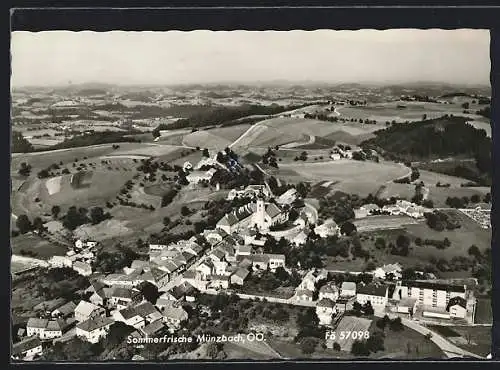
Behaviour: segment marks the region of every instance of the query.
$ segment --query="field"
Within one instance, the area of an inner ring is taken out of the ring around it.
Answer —
[[[460,187],[464,183],[468,182],[468,180],[458,177],[445,175],[440,173],[423,170],[419,170],[420,175],[417,181],[423,181],[426,186],[432,187],[436,185],[439,181],[442,184],[450,184],[450,187]]]
[[[344,316],[341,320],[338,325],[335,329],[335,333],[339,336],[343,331],[343,333],[350,332],[363,332],[368,330],[372,322],[370,319],[352,316]],[[336,340],[340,344],[341,351],[345,351],[350,352],[354,341],[359,338],[353,338],[350,335],[349,338],[342,340],[340,338]]]
[[[124,155],[145,156],[153,156],[155,157],[160,156],[167,155],[178,150],[178,146],[155,144],[144,144],[139,148],[121,148],[115,151],[112,155],[120,156]]]
[[[362,196],[376,193],[380,187],[393,179],[406,175],[409,169],[397,163],[383,162],[379,163],[348,160],[338,160],[340,161],[318,162],[304,162],[284,163],[280,164],[280,168],[272,173],[276,176],[287,181],[295,182],[304,181],[318,182],[321,181],[331,181],[330,189],[352,193],[356,193]]]
[[[491,353],[492,347],[492,335],[490,326],[477,326],[473,327],[461,326],[432,326],[432,330],[434,330],[443,336],[457,346],[466,350],[484,357]]]
[[[427,102],[412,102],[394,101],[392,102],[370,104],[366,106],[360,106],[354,107],[346,106],[342,106],[335,108],[341,117],[359,119],[363,119],[375,120],[380,123],[384,123],[388,121],[392,122],[394,120],[398,122],[407,121],[420,121],[425,113],[428,119],[439,117],[445,114],[450,114],[467,116],[473,119],[480,119],[478,115],[474,114],[463,114],[463,109],[460,103],[450,104],[446,104]],[[479,109],[480,106],[471,104],[469,112],[473,112]]]
[[[445,356],[438,346],[429,339],[414,330],[405,327],[402,331],[396,332],[386,329],[385,332],[384,344],[385,350],[371,354],[369,358],[378,359],[443,359]],[[370,332],[373,332],[380,329],[377,329],[374,321],[370,328]]]
[[[491,299],[485,298],[478,298],[477,301],[475,317],[475,323],[480,324],[492,324],[493,320],[493,314],[492,310]]]
[[[134,231],[125,226],[126,222],[115,219],[111,219],[102,222],[96,225],[83,225],[75,229],[74,233],[75,237],[82,239],[90,238],[94,240],[99,241],[111,238],[117,236],[124,236]]]
[[[428,198],[434,202],[434,207],[442,207],[444,208],[449,207],[446,203],[446,199],[449,197],[464,197],[464,196],[469,198],[473,195],[478,195],[482,198],[487,193],[491,191],[491,189],[486,187],[471,187],[449,188],[442,188],[432,187],[429,193]]]
[[[406,228],[408,233],[414,237],[419,237],[423,239],[435,239],[442,240],[446,237],[450,240],[451,246],[443,250],[438,249],[431,246],[415,247],[414,255],[428,260],[429,257],[433,256],[438,259],[443,258],[449,259],[455,256],[467,256],[467,252],[469,247],[474,244],[482,251],[487,248],[491,248],[491,230],[482,229],[479,225],[458,211],[450,211],[460,220],[461,227],[454,230],[445,230],[440,232],[429,228],[426,224],[422,224],[408,225]]]
[[[47,259],[54,255],[65,255],[66,251],[66,248],[56,245],[45,240],[36,235],[30,234],[23,234],[25,235],[20,235],[11,239],[11,245],[13,254],[21,255],[21,251],[23,250],[27,252],[31,251],[36,253],[35,258],[43,259]]]
[[[389,182],[381,187],[378,193],[378,197],[383,198],[389,198],[394,197],[398,198],[411,199],[415,194],[415,185],[411,184],[403,184],[399,183]]]
[[[386,230],[391,229],[400,229],[407,225],[420,223],[419,221],[407,216],[402,215],[398,216],[381,215],[379,216],[371,216],[364,218],[355,220],[353,223],[356,225],[358,232],[364,232],[377,230],[384,229]]]

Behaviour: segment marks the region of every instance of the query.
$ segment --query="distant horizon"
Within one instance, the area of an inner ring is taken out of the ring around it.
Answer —
[[[292,84],[349,84],[392,85],[424,82],[442,84],[485,86],[490,85],[489,31],[468,29],[450,30],[432,29],[428,30],[406,29],[376,30],[365,29],[356,31],[319,30],[313,31],[199,31],[137,32],[115,31],[99,33],[87,31],[77,32],[62,31],[26,32],[13,32],[11,42],[11,87],[67,87],[73,85],[99,83],[121,86],[162,86],[232,84],[248,85],[269,84],[286,81]]]

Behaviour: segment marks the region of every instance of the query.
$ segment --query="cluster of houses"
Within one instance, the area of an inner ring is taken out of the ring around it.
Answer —
[[[479,206],[473,209],[460,209],[460,211],[480,225],[483,229],[489,229],[491,226],[491,209],[484,209]]]
[[[92,274],[92,269],[91,264],[95,258],[95,248],[97,247],[98,243],[94,241],[83,241],[79,239],[75,241],[74,246],[70,248],[64,256],[52,256],[48,261],[50,268],[62,268],[66,267],[71,268],[81,275],[88,276]]]
[[[307,273],[296,290],[294,299],[300,302],[308,302],[315,306],[320,325],[331,326],[344,311],[352,309],[355,302],[364,305],[369,302],[375,312],[382,314],[388,313],[401,314],[414,319],[417,312],[419,320],[435,320],[466,319],[471,316],[475,309],[476,302],[471,291],[467,290],[466,285],[447,284],[431,281],[420,280],[412,281],[401,281],[401,267],[397,264],[383,266],[377,269],[373,273],[375,279],[369,284],[345,281],[338,285],[327,279],[328,275],[325,270],[312,270]],[[385,280],[390,276],[391,281],[397,280],[394,284]]]
[[[387,214],[388,215],[406,215],[413,218],[422,218],[426,212],[429,212],[429,209],[411,202],[404,200],[397,200],[395,204],[387,205],[380,207],[376,204],[370,203],[371,204],[366,204],[354,210],[356,219],[363,218],[373,215]]]

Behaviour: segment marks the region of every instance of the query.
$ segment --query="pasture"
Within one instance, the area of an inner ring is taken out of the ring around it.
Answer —
[[[118,156],[126,155],[141,156],[147,156],[156,157],[160,156],[167,155],[178,150],[177,146],[157,144],[142,144],[142,146],[138,148],[120,148],[113,153],[113,155]]]
[[[378,215],[376,216],[371,216],[355,220],[353,223],[356,225],[358,232],[364,232],[377,230],[400,229],[406,225],[422,223],[419,221],[410,217],[402,215],[398,216],[382,215]]]
[[[468,180],[459,177],[451,176],[435,172],[424,170],[419,170],[420,176],[416,181],[418,182],[423,181],[426,186],[430,187],[435,186],[439,182],[442,184],[450,184],[450,187],[460,187],[461,184],[468,182]]]
[[[185,136],[182,141],[183,145],[191,147],[195,147],[206,148],[214,150],[220,151],[229,146],[233,141],[223,138],[223,137],[212,132],[212,130],[205,130],[201,131],[196,131]]]
[[[432,326],[432,330],[434,330],[451,342],[457,346],[475,354],[485,357],[492,352],[492,335],[490,326],[477,326],[473,327],[461,326]]]
[[[356,193],[361,196],[365,196],[376,193],[380,187],[396,178],[406,175],[409,169],[400,164],[388,162],[380,162],[380,163],[364,161],[344,160],[337,161],[319,162],[305,162],[300,161],[291,163],[280,163],[278,170],[272,171],[275,175],[288,182],[311,181],[311,182],[330,181],[333,183],[328,187],[333,191],[341,191],[349,193]]]
[[[477,301],[475,317],[475,323],[482,324],[492,324],[493,320],[493,314],[492,310],[491,299],[487,298],[478,298]]]
[[[35,258],[42,259],[48,259],[52,256],[57,255],[65,255],[66,251],[66,248],[47,241],[43,239],[37,235],[30,233],[22,234],[11,239],[11,243],[12,253],[18,255],[22,255],[22,251],[28,252],[32,252],[36,253]]]
[[[353,342],[360,339],[351,335],[356,332],[355,336],[358,335],[358,332],[363,332],[368,331],[372,322],[370,319],[352,316],[344,316],[341,320],[338,325],[335,329],[336,336],[338,337],[335,341],[340,344],[341,351],[345,351],[350,352],[352,347]],[[346,333],[348,332],[352,333],[345,339],[340,338],[341,333]]]

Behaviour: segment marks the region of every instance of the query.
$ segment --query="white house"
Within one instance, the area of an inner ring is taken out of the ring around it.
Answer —
[[[281,254],[267,254],[268,258],[269,258],[268,262],[268,266],[271,271],[275,270],[279,267],[285,267],[286,258],[285,255]]]
[[[167,324],[170,328],[179,328],[182,322],[188,319],[188,313],[180,306],[173,302],[169,301],[170,302],[161,308],[161,312],[163,317],[163,322]]]
[[[246,269],[242,268],[239,268],[235,270],[235,272],[231,275],[230,280],[231,284],[239,285],[243,285],[245,280],[247,277],[249,273],[250,272]]]
[[[343,282],[341,286],[340,295],[342,297],[352,297],[356,296],[356,283],[352,282]]]
[[[79,274],[83,276],[88,276],[92,274],[92,269],[90,265],[90,264],[83,262],[79,261],[75,261],[73,264],[73,270],[77,272]]]
[[[413,315],[416,309],[417,305],[418,302],[416,298],[404,298],[397,302],[396,309],[397,313],[403,313]]]
[[[336,307],[336,303],[332,300],[327,298],[323,298],[317,303],[316,308],[316,313],[319,320],[319,325],[330,325],[334,316],[335,316],[337,312]]]
[[[118,310],[123,309],[134,303],[138,303],[142,300],[142,296],[139,290],[129,288],[115,287],[112,292],[110,296],[110,305],[114,307]]]
[[[80,323],[76,327],[76,336],[82,339],[91,343],[98,343],[101,339],[106,337],[109,331],[110,327],[113,323],[113,319],[106,317],[95,317],[97,318],[92,318]]]
[[[339,298],[339,289],[332,283],[330,283],[322,286],[319,291],[318,299],[321,300],[325,298],[335,301]]]
[[[449,313],[451,318],[464,318],[466,317],[467,309],[467,303],[465,299],[461,297],[457,296],[450,299],[447,306],[447,310]]]
[[[122,322],[137,329],[145,326],[146,324],[144,318],[136,311],[135,307],[129,307],[118,311],[114,311],[112,315],[114,320],[117,321]]]
[[[373,214],[374,211],[380,210],[379,206],[375,204],[365,204],[359,208],[354,210],[355,216],[356,219],[363,218]]]
[[[214,270],[214,267],[212,261],[208,259],[204,261],[196,267],[196,271],[198,272],[201,279],[202,280],[207,280],[208,276],[212,274]]]
[[[297,198],[297,193],[296,189],[292,188],[291,188],[281,195],[276,199],[277,203],[283,205],[289,205],[293,203]]]
[[[33,336],[24,339],[17,343],[13,344],[12,352],[11,354],[13,359],[20,360],[32,360],[43,353],[42,344],[40,340],[37,336]]]
[[[202,181],[210,181],[217,170],[213,168],[210,169],[206,171],[192,171],[188,176],[187,174],[186,179],[190,182],[188,183],[194,184],[198,183]]]
[[[330,155],[330,158],[335,161],[338,160],[342,159],[341,158],[341,155],[338,153],[334,153]]]
[[[390,264],[384,265],[381,267],[376,268],[373,273],[374,277],[380,279],[386,279],[390,276],[392,276],[394,280],[400,280],[402,276],[402,266],[398,263],[393,263],[395,264]]]
[[[38,336],[39,338],[44,340],[57,338],[62,336],[63,332],[68,326],[66,322],[62,319],[52,319],[50,320],[46,319],[30,318],[28,321],[26,329],[27,329],[27,336]]]
[[[340,231],[340,229],[333,219],[329,219],[324,222],[324,223],[320,225],[315,227],[314,230],[315,234],[319,235],[320,237],[325,238],[329,236],[332,236],[339,235]]]
[[[51,316],[55,318],[66,318],[72,315],[76,308],[76,304],[72,301],[70,301],[65,304],[57,308],[51,312]]]
[[[86,301],[81,300],[76,307],[74,312],[76,321],[81,322],[88,320],[88,319],[104,315],[105,313],[104,308],[98,306]]]
[[[71,268],[73,264],[73,263],[72,259],[67,256],[52,256],[48,261],[49,265],[53,268],[62,268],[67,267]]]
[[[305,301],[312,302],[313,300],[313,296],[314,292],[310,290],[302,289],[297,289],[295,295],[297,301]]]

